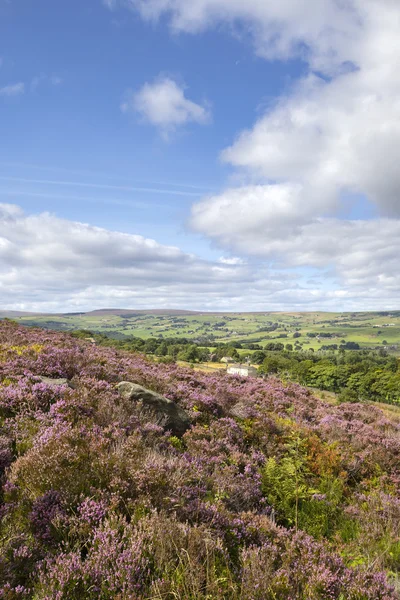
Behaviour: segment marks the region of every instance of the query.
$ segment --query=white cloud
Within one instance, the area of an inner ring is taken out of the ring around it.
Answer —
[[[344,3],[333,0],[250,0],[170,0],[119,0],[120,4],[128,6],[140,12],[143,18],[149,20],[157,20],[164,15],[168,17],[172,30],[195,33],[205,29],[227,24],[236,34],[249,35],[253,40],[256,51],[259,55],[269,59],[286,59],[295,55],[307,58],[316,67],[335,69],[344,60],[349,60],[348,56],[359,34],[360,26],[364,18],[363,2],[367,4],[370,0],[350,0]],[[396,0],[382,0],[389,3]]]
[[[150,83],[145,83],[141,89],[137,92],[129,93],[126,100],[121,106],[122,112],[136,112],[146,121],[160,129],[164,136],[167,136],[178,128],[192,122],[200,124],[207,124],[210,120],[210,113],[207,107],[196,103],[188,99],[185,95],[185,87],[180,85],[174,80],[168,77],[160,77]]]
[[[241,265],[245,264],[245,260],[239,257],[220,257],[218,261],[219,262],[223,264],[232,265]]]
[[[245,265],[206,261],[171,246],[166,246],[138,235],[121,233],[59,218],[50,214],[27,215],[16,205],[0,204],[0,293],[3,307],[48,310],[65,310],[76,307],[86,309],[111,305],[141,307],[150,306],[208,308],[213,309],[223,306],[240,306],[240,296],[244,293],[250,296],[250,303],[259,302],[260,292],[254,293],[255,285],[267,295],[282,292],[289,285],[296,288],[297,283],[285,275],[263,273],[266,282],[261,286],[259,276]]]
[[[110,306],[131,308],[189,308],[203,310],[220,310],[341,309],[395,308],[398,301],[400,285],[397,263],[400,235],[398,223],[387,219],[379,224],[381,242],[377,243],[372,223],[346,225],[336,220],[308,226],[293,239],[293,245],[282,239],[279,254],[287,257],[292,249],[296,250],[293,266],[310,262],[303,244],[307,239],[312,260],[317,267],[325,256],[334,257],[343,267],[341,275],[347,286],[343,287],[326,280],[317,287],[290,271],[245,264],[239,257],[223,258],[216,262],[206,261],[173,247],[162,245],[141,236],[117,232],[59,218],[48,213],[33,215],[25,214],[18,206],[0,204],[0,293],[3,309],[46,311],[86,310]],[[343,243],[334,247],[328,239],[331,232]]]
[[[215,239],[223,246],[234,247],[240,247],[241,252],[256,253],[260,244],[260,240],[285,236],[292,233],[299,225],[308,221],[316,210],[317,198],[312,202],[303,186],[299,184],[291,184],[284,183],[269,185],[253,185],[227,189],[220,194],[206,198],[192,207],[191,224],[192,228]]]
[[[376,71],[366,73],[361,71],[340,76],[329,84],[312,77],[296,89],[290,97],[278,103],[276,107],[261,118],[251,130],[242,133],[233,145],[222,153],[223,159],[235,166],[246,170],[254,177],[282,182],[295,182],[307,188],[314,198],[318,196],[320,213],[331,206],[333,191],[337,198],[344,192],[363,194],[384,214],[400,214],[400,201],[398,192],[400,184],[400,173],[395,159],[400,145],[400,104],[399,100],[400,84],[390,82],[387,86],[377,81],[378,75]],[[396,73],[393,64],[393,78]],[[398,55],[400,60],[400,44]]]
[[[24,93],[25,91],[25,87],[24,83],[20,82],[14,84],[10,84],[0,88],[0,96],[7,97],[12,97],[20,95]]]
[[[396,219],[383,219],[351,221],[335,219],[320,219],[300,227],[297,233],[287,239],[275,240],[269,245],[265,243],[264,250],[279,258],[279,263],[288,266],[298,266],[311,265],[325,271],[334,270],[334,274],[329,273],[330,278],[334,277],[338,283],[338,287],[345,291],[347,296],[360,294],[359,307],[363,308],[364,298],[380,297],[382,304],[391,298],[394,306],[398,301],[400,290],[400,273],[398,257],[400,253],[400,221]]]
[[[191,224],[194,229],[209,236],[221,246],[245,256],[250,255],[265,259],[276,269],[306,267],[314,267],[320,270],[329,281],[351,293],[362,284],[367,291],[380,286],[382,298],[387,294],[400,294],[400,218],[378,218],[367,220],[351,220],[321,217],[313,217],[302,188],[292,189],[284,185],[267,186],[233,189],[195,204],[192,211]]]
[[[1,204],[0,209],[0,293],[3,309],[46,311],[86,310],[108,306],[131,308],[168,307],[207,310],[234,310],[357,309],[394,309],[398,304],[400,289],[398,258],[400,247],[400,229],[398,221],[388,219],[377,222],[356,222],[346,223],[333,219],[306,225],[291,239],[275,240],[271,250],[288,261],[281,269],[245,264],[238,256],[216,262],[206,261],[173,247],[162,245],[141,236],[111,231],[81,223],[58,218],[48,213],[33,215],[25,214],[18,206]],[[306,281],[295,272],[282,268],[289,265],[296,267],[311,263],[317,267],[334,261],[339,266],[337,283],[322,277],[321,285]],[[331,243],[330,234],[336,242]]]

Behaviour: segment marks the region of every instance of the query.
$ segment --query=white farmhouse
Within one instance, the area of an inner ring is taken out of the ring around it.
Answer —
[[[252,377],[257,376],[258,373],[256,368],[249,365],[235,364],[231,364],[233,365],[229,365],[227,369],[227,373],[233,375],[239,375],[245,377],[254,376]]]

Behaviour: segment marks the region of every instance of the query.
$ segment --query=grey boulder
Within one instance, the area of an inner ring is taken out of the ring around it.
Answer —
[[[241,419],[243,420],[248,419],[254,416],[254,410],[243,402],[238,402],[228,411],[228,415],[235,418]]]
[[[157,424],[167,430],[171,431],[173,435],[180,437],[190,428],[190,420],[188,414],[180,407],[175,403],[159,394],[137,384],[129,382],[120,382],[117,387],[120,396],[126,400],[134,402],[140,407],[143,412],[147,412],[155,416]]]

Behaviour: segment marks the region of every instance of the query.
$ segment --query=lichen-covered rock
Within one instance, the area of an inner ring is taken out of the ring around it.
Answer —
[[[243,402],[238,402],[228,411],[228,415],[232,417],[244,420],[254,417],[254,409],[247,405]]]
[[[170,431],[177,436],[181,436],[190,428],[190,420],[188,414],[174,402],[153,391],[131,382],[121,382],[116,386],[121,397],[139,404],[141,409],[152,414],[156,417],[157,423],[165,429]]]

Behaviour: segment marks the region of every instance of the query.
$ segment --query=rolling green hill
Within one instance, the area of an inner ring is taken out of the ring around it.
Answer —
[[[400,344],[400,311],[382,312],[336,313],[313,312],[303,313],[264,312],[260,313],[217,313],[170,310],[151,310],[105,309],[82,313],[54,314],[33,314],[2,311],[0,317],[9,317],[24,325],[35,326],[64,331],[84,329],[120,338],[131,335],[145,339],[152,337],[184,337],[213,345],[214,341],[223,342],[255,342],[264,345],[270,341],[278,339],[284,343],[295,343],[305,349],[317,349],[326,344],[339,344],[342,340],[358,343],[361,348],[371,348],[386,347],[395,352]]]

